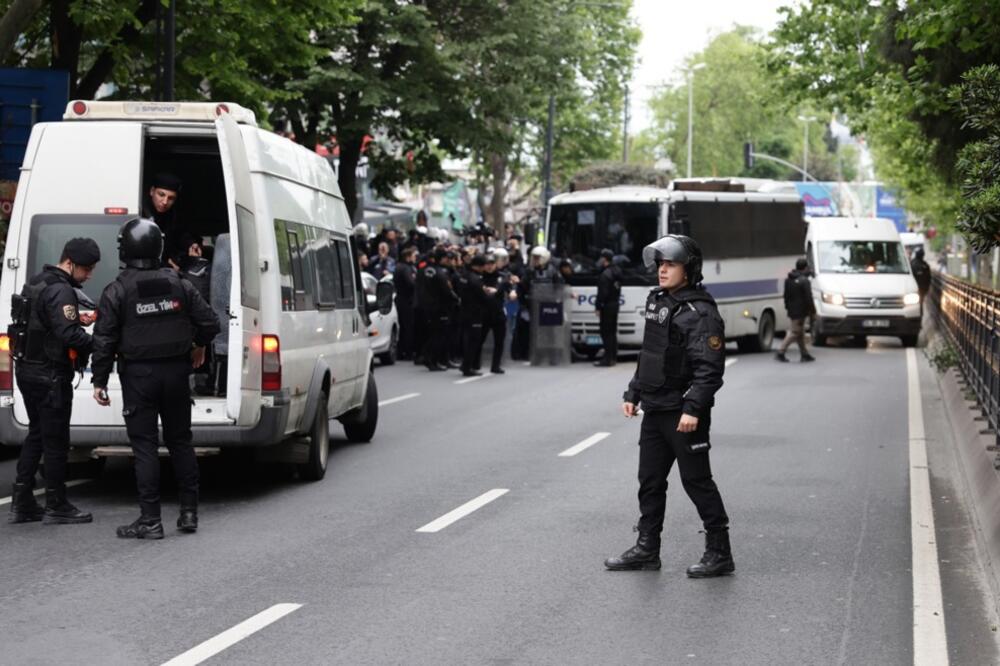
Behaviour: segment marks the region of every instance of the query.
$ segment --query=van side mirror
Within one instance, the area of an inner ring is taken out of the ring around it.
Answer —
[[[391,312],[395,291],[393,283],[386,281],[380,281],[377,285],[374,303],[369,302],[368,307],[369,314],[376,310],[383,315],[387,315]]]

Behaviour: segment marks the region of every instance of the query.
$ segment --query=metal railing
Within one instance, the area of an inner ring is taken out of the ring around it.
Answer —
[[[954,347],[959,357],[960,368],[994,434],[1000,433],[1000,345],[1000,294],[988,289],[969,284],[950,276],[935,273],[927,300],[942,330]]]

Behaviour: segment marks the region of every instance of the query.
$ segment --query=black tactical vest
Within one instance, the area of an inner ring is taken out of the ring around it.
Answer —
[[[665,292],[659,289],[651,292],[648,298],[644,315],[645,321],[644,336],[636,375],[641,390],[653,392],[663,389],[685,389],[690,379],[690,372],[686,352],[686,337],[683,331],[677,327],[673,320],[682,309],[694,310],[694,306],[688,302],[676,302],[666,296]]]
[[[52,336],[49,328],[44,322],[40,314],[42,306],[41,297],[46,288],[63,280],[58,276],[46,270],[37,276],[34,280],[25,284],[21,293],[30,305],[23,355],[21,357],[21,350],[17,349],[15,353],[25,361],[45,363],[50,360],[65,360],[67,356],[67,351],[59,340]]]
[[[189,304],[180,280],[171,269],[145,270],[125,270],[117,279],[123,286],[125,291],[122,303],[122,326],[119,356],[126,360],[149,360],[183,356],[191,352],[193,336],[189,313]]]

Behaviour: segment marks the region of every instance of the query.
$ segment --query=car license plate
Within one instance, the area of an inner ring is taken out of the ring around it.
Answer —
[[[865,328],[888,328],[890,324],[889,320],[883,319],[867,319],[862,321],[862,326]]]
[[[587,335],[585,340],[585,344],[589,346],[598,346],[602,345],[602,338],[598,335]]]

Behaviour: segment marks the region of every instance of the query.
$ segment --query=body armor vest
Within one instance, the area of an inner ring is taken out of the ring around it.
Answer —
[[[122,331],[119,355],[126,360],[149,360],[184,356],[191,351],[193,337],[189,314],[189,304],[181,282],[171,269],[152,270],[126,270],[117,279],[125,289],[122,307]]]
[[[659,299],[663,292],[655,289],[648,298],[645,313],[645,328],[638,366],[637,377],[641,390],[653,392],[664,389],[686,390],[690,379],[690,370],[686,352],[686,335],[674,322],[674,318],[684,309],[694,310],[694,306],[687,301],[677,302],[665,298]]]
[[[14,357],[19,360],[43,363],[53,360],[63,360],[67,358],[66,351],[62,343],[51,335],[40,314],[41,297],[46,288],[61,281],[60,277],[46,271],[38,276],[35,280],[25,284],[21,292],[21,313],[12,313],[12,318],[23,334],[19,331],[10,337],[14,344]]]

